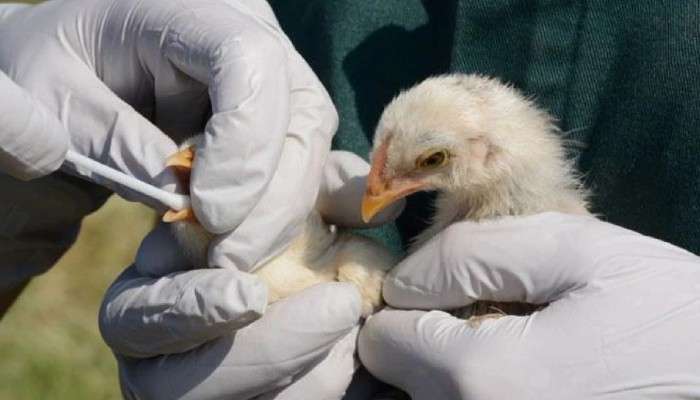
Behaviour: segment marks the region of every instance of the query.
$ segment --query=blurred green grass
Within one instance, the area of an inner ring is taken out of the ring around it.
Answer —
[[[105,290],[123,268],[131,263],[138,244],[155,221],[154,213],[143,206],[113,196],[102,209],[86,218],[76,244],[49,272],[33,280],[0,323],[0,400],[72,399],[119,399],[116,364],[110,351],[101,339],[97,324],[97,315],[101,299]]]

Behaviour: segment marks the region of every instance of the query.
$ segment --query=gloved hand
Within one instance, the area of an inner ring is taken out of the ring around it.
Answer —
[[[4,73],[0,70],[0,92],[7,101],[0,102],[0,170],[18,179],[27,180],[44,176],[58,169],[61,165],[68,147],[69,138],[57,118],[25,91],[9,79]]]
[[[371,317],[360,333],[359,352],[362,362],[375,376],[408,392],[415,399],[665,399],[700,398],[700,376],[697,372],[700,358],[700,258],[670,244],[588,217],[548,213],[525,217],[510,217],[483,223],[462,222],[449,227],[393,270],[384,287],[384,297],[391,306],[412,309],[449,309],[468,305],[477,299],[551,304],[530,316],[509,316],[483,321],[477,329],[443,311],[385,310]]]
[[[100,326],[104,339],[117,355],[123,392],[127,398],[249,399],[260,395],[267,399],[340,399],[355,371],[354,355],[361,305],[359,293],[351,284],[335,283],[319,285],[273,304],[266,310],[266,286],[254,275],[229,268],[207,269],[173,272],[188,267],[167,228],[162,226],[150,233],[139,250],[135,266],[123,273],[107,292],[100,313]],[[332,205],[354,200],[356,205],[360,203],[369,166],[357,156],[344,152],[332,152],[324,170],[318,208],[329,222],[344,222],[349,225],[362,226],[359,207],[332,209]],[[402,203],[377,217],[377,225],[400,214]],[[159,279],[142,275],[137,271],[148,271],[151,275],[171,273]]]
[[[0,5],[0,69],[54,114],[69,133],[71,149],[167,190],[176,190],[176,178],[164,165],[166,158],[177,151],[176,142],[205,129],[205,146],[197,152],[191,183],[193,207],[197,218],[209,231],[223,235],[211,249],[211,264],[249,269],[290,242],[315,202],[322,170],[337,123],[337,114],[324,88],[282,32],[268,4],[262,0],[190,0],[183,2],[148,0],[57,0],[34,6]],[[44,156],[24,147],[16,149],[15,158],[33,161],[38,158],[52,168],[57,163],[60,145],[54,154]],[[70,164],[67,168],[109,187],[128,198],[151,203],[128,189],[116,186]],[[65,133],[49,126],[50,132],[35,136],[36,141]],[[56,143],[59,138],[50,138],[45,143]]]

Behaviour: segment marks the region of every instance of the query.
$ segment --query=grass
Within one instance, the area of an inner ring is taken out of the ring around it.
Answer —
[[[130,263],[141,239],[154,223],[154,213],[143,206],[121,200],[114,195],[103,208],[85,219],[81,233],[75,245],[49,272],[33,280],[0,324],[0,399],[24,400],[49,399],[119,399],[116,365],[111,353],[100,337],[97,325],[97,314],[104,291],[122,269]]]

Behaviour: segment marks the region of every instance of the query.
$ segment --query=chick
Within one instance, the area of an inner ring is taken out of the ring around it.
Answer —
[[[385,109],[376,128],[372,157],[372,166],[362,206],[363,220],[368,221],[379,211],[394,201],[418,191],[437,191],[436,210],[430,226],[413,241],[412,249],[416,248],[452,223],[463,220],[477,221],[511,215],[527,215],[547,211],[581,214],[588,214],[587,194],[567,154],[564,143],[552,117],[514,88],[495,79],[476,75],[453,74],[430,78],[397,96]],[[533,307],[515,307],[500,303],[494,308],[517,314],[530,312]],[[492,304],[480,303],[475,308],[479,314],[491,308]]]
[[[366,317],[378,309],[382,305],[381,288],[385,273],[398,262],[396,257],[380,244],[361,236],[339,231],[335,227],[325,223],[318,212],[314,211],[308,217],[301,233],[284,252],[258,267],[254,272],[268,285],[268,301],[273,302],[282,299],[318,283],[333,281],[349,282],[356,285],[362,297],[362,315]],[[197,222],[191,209],[179,211],[169,211],[164,215],[163,220],[170,223],[173,234],[193,266],[208,266],[207,254],[213,235],[207,231]],[[175,169],[183,187],[189,187],[189,178],[197,147],[201,144],[203,137],[199,135],[187,141],[181,146],[181,150],[170,158],[167,165]]]

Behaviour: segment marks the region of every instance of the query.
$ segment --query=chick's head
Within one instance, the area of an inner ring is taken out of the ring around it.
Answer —
[[[439,191],[455,197],[473,197],[488,192],[498,192],[503,187],[515,184],[519,185],[538,184],[546,180],[559,179],[552,169],[569,170],[563,148],[551,118],[515,89],[495,79],[474,75],[455,74],[430,78],[395,97],[385,109],[376,128],[367,188],[362,205],[363,218],[367,221],[390,203],[417,191]]]

